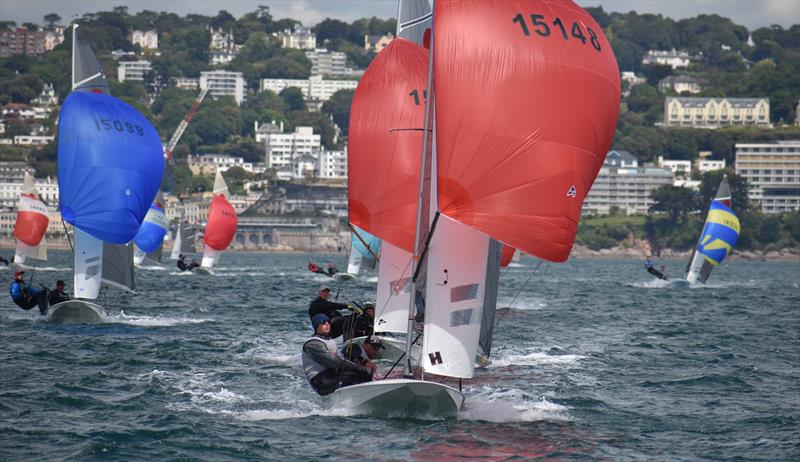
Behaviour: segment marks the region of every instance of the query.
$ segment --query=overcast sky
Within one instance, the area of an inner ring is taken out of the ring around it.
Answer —
[[[44,15],[54,12],[61,16],[65,25],[73,17],[100,11],[110,11],[114,6],[127,5],[131,14],[145,9],[174,12],[182,16],[191,13],[214,15],[222,8],[237,17],[256,9],[258,5],[268,5],[275,18],[290,18],[300,20],[306,25],[312,25],[328,17],[350,22],[357,18],[374,16],[388,18],[396,15],[397,0],[168,0],[0,0],[0,19],[15,21],[19,24],[26,22],[41,23]],[[777,24],[787,28],[800,22],[800,0],[577,0],[581,6],[602,6],[607,11],[649,13],[661,14],[676,20],[701,14],[715,13],[732,19],[735,23],[743,25],[750,29]]]

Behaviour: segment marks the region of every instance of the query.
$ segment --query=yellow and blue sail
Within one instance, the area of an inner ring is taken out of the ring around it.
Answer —
[[[728,207],[718,200],[713,200],[709,212],[702,234],[698,243],[697,251],[710,263],[715,266],[720,264],[731,251],[737,240],[740,232],[740,223],[735,213]]]

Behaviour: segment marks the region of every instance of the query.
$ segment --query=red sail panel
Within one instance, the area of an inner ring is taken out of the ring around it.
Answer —
[[[348,155],[348,187],[350,222],[360,228],[409,252],[413,252],[419,183],[419,167],[423,128],[428,60],[427,50],[408,40],[396,38],[376,56],[360,80],[352,102],[349,130]]]
[[[441,0],[434,5],[434,56],[439,208],[444,214],[475,228],[508,245],[550,261],[566,261],[574,242],[582,204],[602,165],[613,138],[620,104],[620,77],[613,51],[600,26],[573,1]]]
[[[500,263],[501,267],[506,267],[510,264],[513,259],[516,249],[506,245],[502,246]]]
[[[20,198],[19,206],[13,233],[16,239],[29,246],[34,247],[38,246],[45,234],[49,223],[49,218],[46,205],[34,195],[23,194]]]
[[[207,224],[203,239],[205,245],[216,251],[222,251],[226,249],[233,239],[236,231],[238,220],[235,212],[233,208],[223,195],[215,195],[212,200],[210,206]]]

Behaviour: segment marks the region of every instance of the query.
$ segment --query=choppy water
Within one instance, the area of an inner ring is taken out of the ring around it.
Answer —
[[[6,292],[0,303],[0,460],[377,460],[522,460],[534,458],[578,460],[800,460],[800,263],[727,262],[713,274],[709,285],[698,288],[668,288],[648,277],[639,261],[576,260],[560,265],[545,263],[521,291],[539,260],[524,259],[501,273],[500,307],[513,306],[499,313],[492,364],[466,384],[467,406],[458,419],[443,421],[377,419],[322,409],[299,368],[299,348],[310,333],[306,307],[324,278],[306,271],[306,255],[225,253],[216,278],[180,275],[171,267],[138,271],[138,295],[127,297],[108,292],[109,317],[106,324],[91,326],[55,326],[13,306]],[[57,278],[68,279],[68,254],[56,252],[34,281],[52,284]],[[342,286],[339,301],[373,298],[374,279]],[[683,262],[666,262],[671,274],[681,273]],[[343,256],[331,259],[343,266]]]

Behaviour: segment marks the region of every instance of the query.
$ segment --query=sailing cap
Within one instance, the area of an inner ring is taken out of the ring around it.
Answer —
[[[319,288],[319,292],[321,292],[325,290],[331,290],[328,284],[322,284]]]
[[[25,273],[24,272],[23,270],[19,270],[14,273],[14,277],[16,277]]]
[[[326,315],[321,313],[316,315],[311,319],[313,329],[316,331],[319,324],[330,321],[330,318]]]
[[[363,307],[364,310],[369,309],[373,309],[373,311],[375,307],[374,303],[370,301],[366,301],[363,306]]]
[[[378,349],[385,349],[379,338],[375,337],[374,335],[370,335],[365,339],[364,344],[369,344],[374,346]]]

